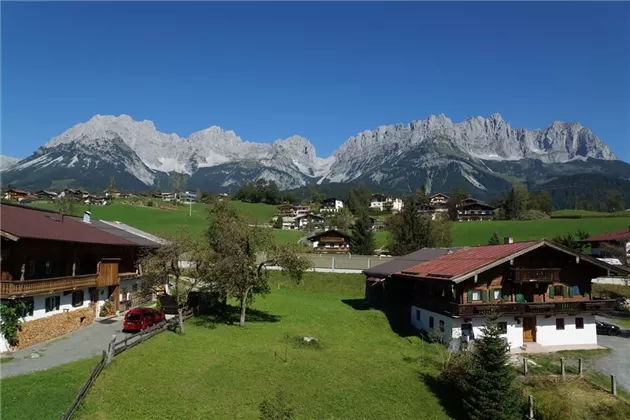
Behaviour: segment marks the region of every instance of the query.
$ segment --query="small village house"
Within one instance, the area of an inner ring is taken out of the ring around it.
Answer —
[[[493,220],[495,207],[491,206],[483,201],[472,198],[467,198],[457,205],[457,209],[458,221],[489,221]]]
[[[441,205],[445,206],[448,202],[450,197],[442,193],[437,193],[429,197],[429,203],[432,205]]]
[[[383,298],[408,314],[411,324],[419,330],[438,335],[446,342],[475,339],[479,337],[488,317],[496,313],[506,341],[512,350],[557,349],[564,345],[573,348],[592,348],[597,342],[595,315],[613,311],[615,300],[602,300],[592,297],[591,279],[613,273],[628,275],[628,270],[607,264],[594,258],[545,240],[514,243],[506,238],[505,244],[463,248],[397,272],[388,276],[369,276],[386,281]],[[365,295],[370,300],[375,298]]]
[[[337,212],[341,209],[342,209],[344,205],[343,201],[337,198],[332,197],[326,199],[322,202],[322,206],[320,211],[323,213],[330,213]]]
[[[33,335],[43,340],[54,338],[60,322],[65,332],[79,328],[92,320],[106,301],[111,302],[114,311],[127,309],[132,291],[137,291],[142,273],[137,259],[143,250],[156,247],[161,243],[161,239],[118,222],[92,220],[89,211],[81,218],[62,215],[54,212],[9,204],[1,204],[1,266],[0,293],[3,304],[20,299],[27,305],[22,317],[23,323],[24,343],[34,344]],[[0,339],[1,352],[8,350],[6,340]]]
[[[312,243],[313,249],[314,252],[323,253],[347,253],[351,252],[351,245],[350,236],[343,232],[336,230],[327,230],[327,231],[315,234],[307,238],[308,241]]]
[[[42,199],[54,200],[58,195],[56,192],[44,190],[41,190],[34,194],[39,198]]]
[[[314,229],[323,229],[325,224],[325,218],[311,213],[306,214],[298,216],[294,218],[294,224],[297,229],[305,229],[310,223]]]
[[[371,196],[370,204],[370,208],[380,211],[398,212],[402,210],[403,205],[403,200],[400,198],[396,198],[382,194],[378,193]]]
[[[618,250],[625,250],[626,258],[630,258],[630,225],[628,227],[617,231],[609,232],[587,238],[581,241],[591,244],[591,255],[592,255],[601,260],[613,265],[621,265],[622,263],[619,258]]]
[[[12,188],[5,191],[5,195],[4,198],[8,200],[12,200],[19,201],[25,199],[31,195],[28,191],[19,189],[14,189]]]

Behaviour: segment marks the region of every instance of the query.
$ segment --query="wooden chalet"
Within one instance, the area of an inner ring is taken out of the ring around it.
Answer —
[[[28,198],[31,194],[28,191],[19,189],[14,189],[12,188],[5,191],[5,198],[9,200],[15,200],[17,201]]]
[[[497,314],[506,340],[513,349],[536,343],[540,346],[593,345],[597,343],[595,314],[613,311],[615,300],[599,300],[592,295],[591,279],[612,274],[629,274],[627,269],[609,265],[592,257],[543,239],[543,240],[488,246],[465,248],[412,267],[406,268],[391,276],[390,282],[396,285],[388,287],[398,295],[389,299],[396,301],[401,309],[410,308],[410,321],[418,329],[443,335],[446,342],[455,339],[473,339],[480,334],[488,316]]]
[[[442,193],[438,193],[429,197],[429,203],[432,205],[446,205],[449,200],[449,196],[446,195]]]
[[[350,236],[343,232],[336,230],[327,230],[327,231],[315,234],[307,238],[313,245],[314,252],[323,253],[347,253],[351,252],[351,245]]]
[[[457,207],[458,221],[476,221],[493,220],[495,207],[491,206],[483,201],[472,198],[467,198],[460,203]]]

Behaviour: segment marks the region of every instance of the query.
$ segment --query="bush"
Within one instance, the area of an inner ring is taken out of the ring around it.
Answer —
[[[106,301],[101,307],[99,314],[100,317],[111,316],[109,315],[114,315],[115,313],[114,307],[110,301]]]
[[[154,205],[154,204],[153,200],[148,200],[146,204],[148,208],[149,207],[153,207]]]
[[[526,210],[519,216],[518,220],[536,220],[547,219],[551,217],[547,214],[539,210]]]

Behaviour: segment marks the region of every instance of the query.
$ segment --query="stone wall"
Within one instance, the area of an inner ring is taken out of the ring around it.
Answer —
[[[22,323],[21,330],[18,334],[19,342],[17,349],[22,349],[30,346],[34,344],[49,340],[79,329],[93,322],[95,315],[95,307],[91,306],[59,314]]]

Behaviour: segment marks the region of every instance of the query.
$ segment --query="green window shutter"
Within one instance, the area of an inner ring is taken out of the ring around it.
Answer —
[[[517,293],[516,296],[516,302],[519,303],[523,303],[523,294]]]
[[[550,298],[554,298],[555,294],[554,293],[554,287],[552,283],[549,287],[549,296]]]
[[[567,290],[568,294],[569,297],[573,297],[574,294],[573,289],[571,286],[567,286]]]
[[[467,303],[471,303],[472,301],[472,290],[468,290],[467,293]]]
[[[488,297],[487,294],[488,293],[487,290],[481,290],[481,298],[482,302],[487,302],[488,299],[486,298]]]
[[[506,302],[510,301],[509,300],[509,295],[505,294],[503,296],[503,300]]]
[[[568,288],[567,286],[563,286],[563,296],[565,299],[568,295]]]

